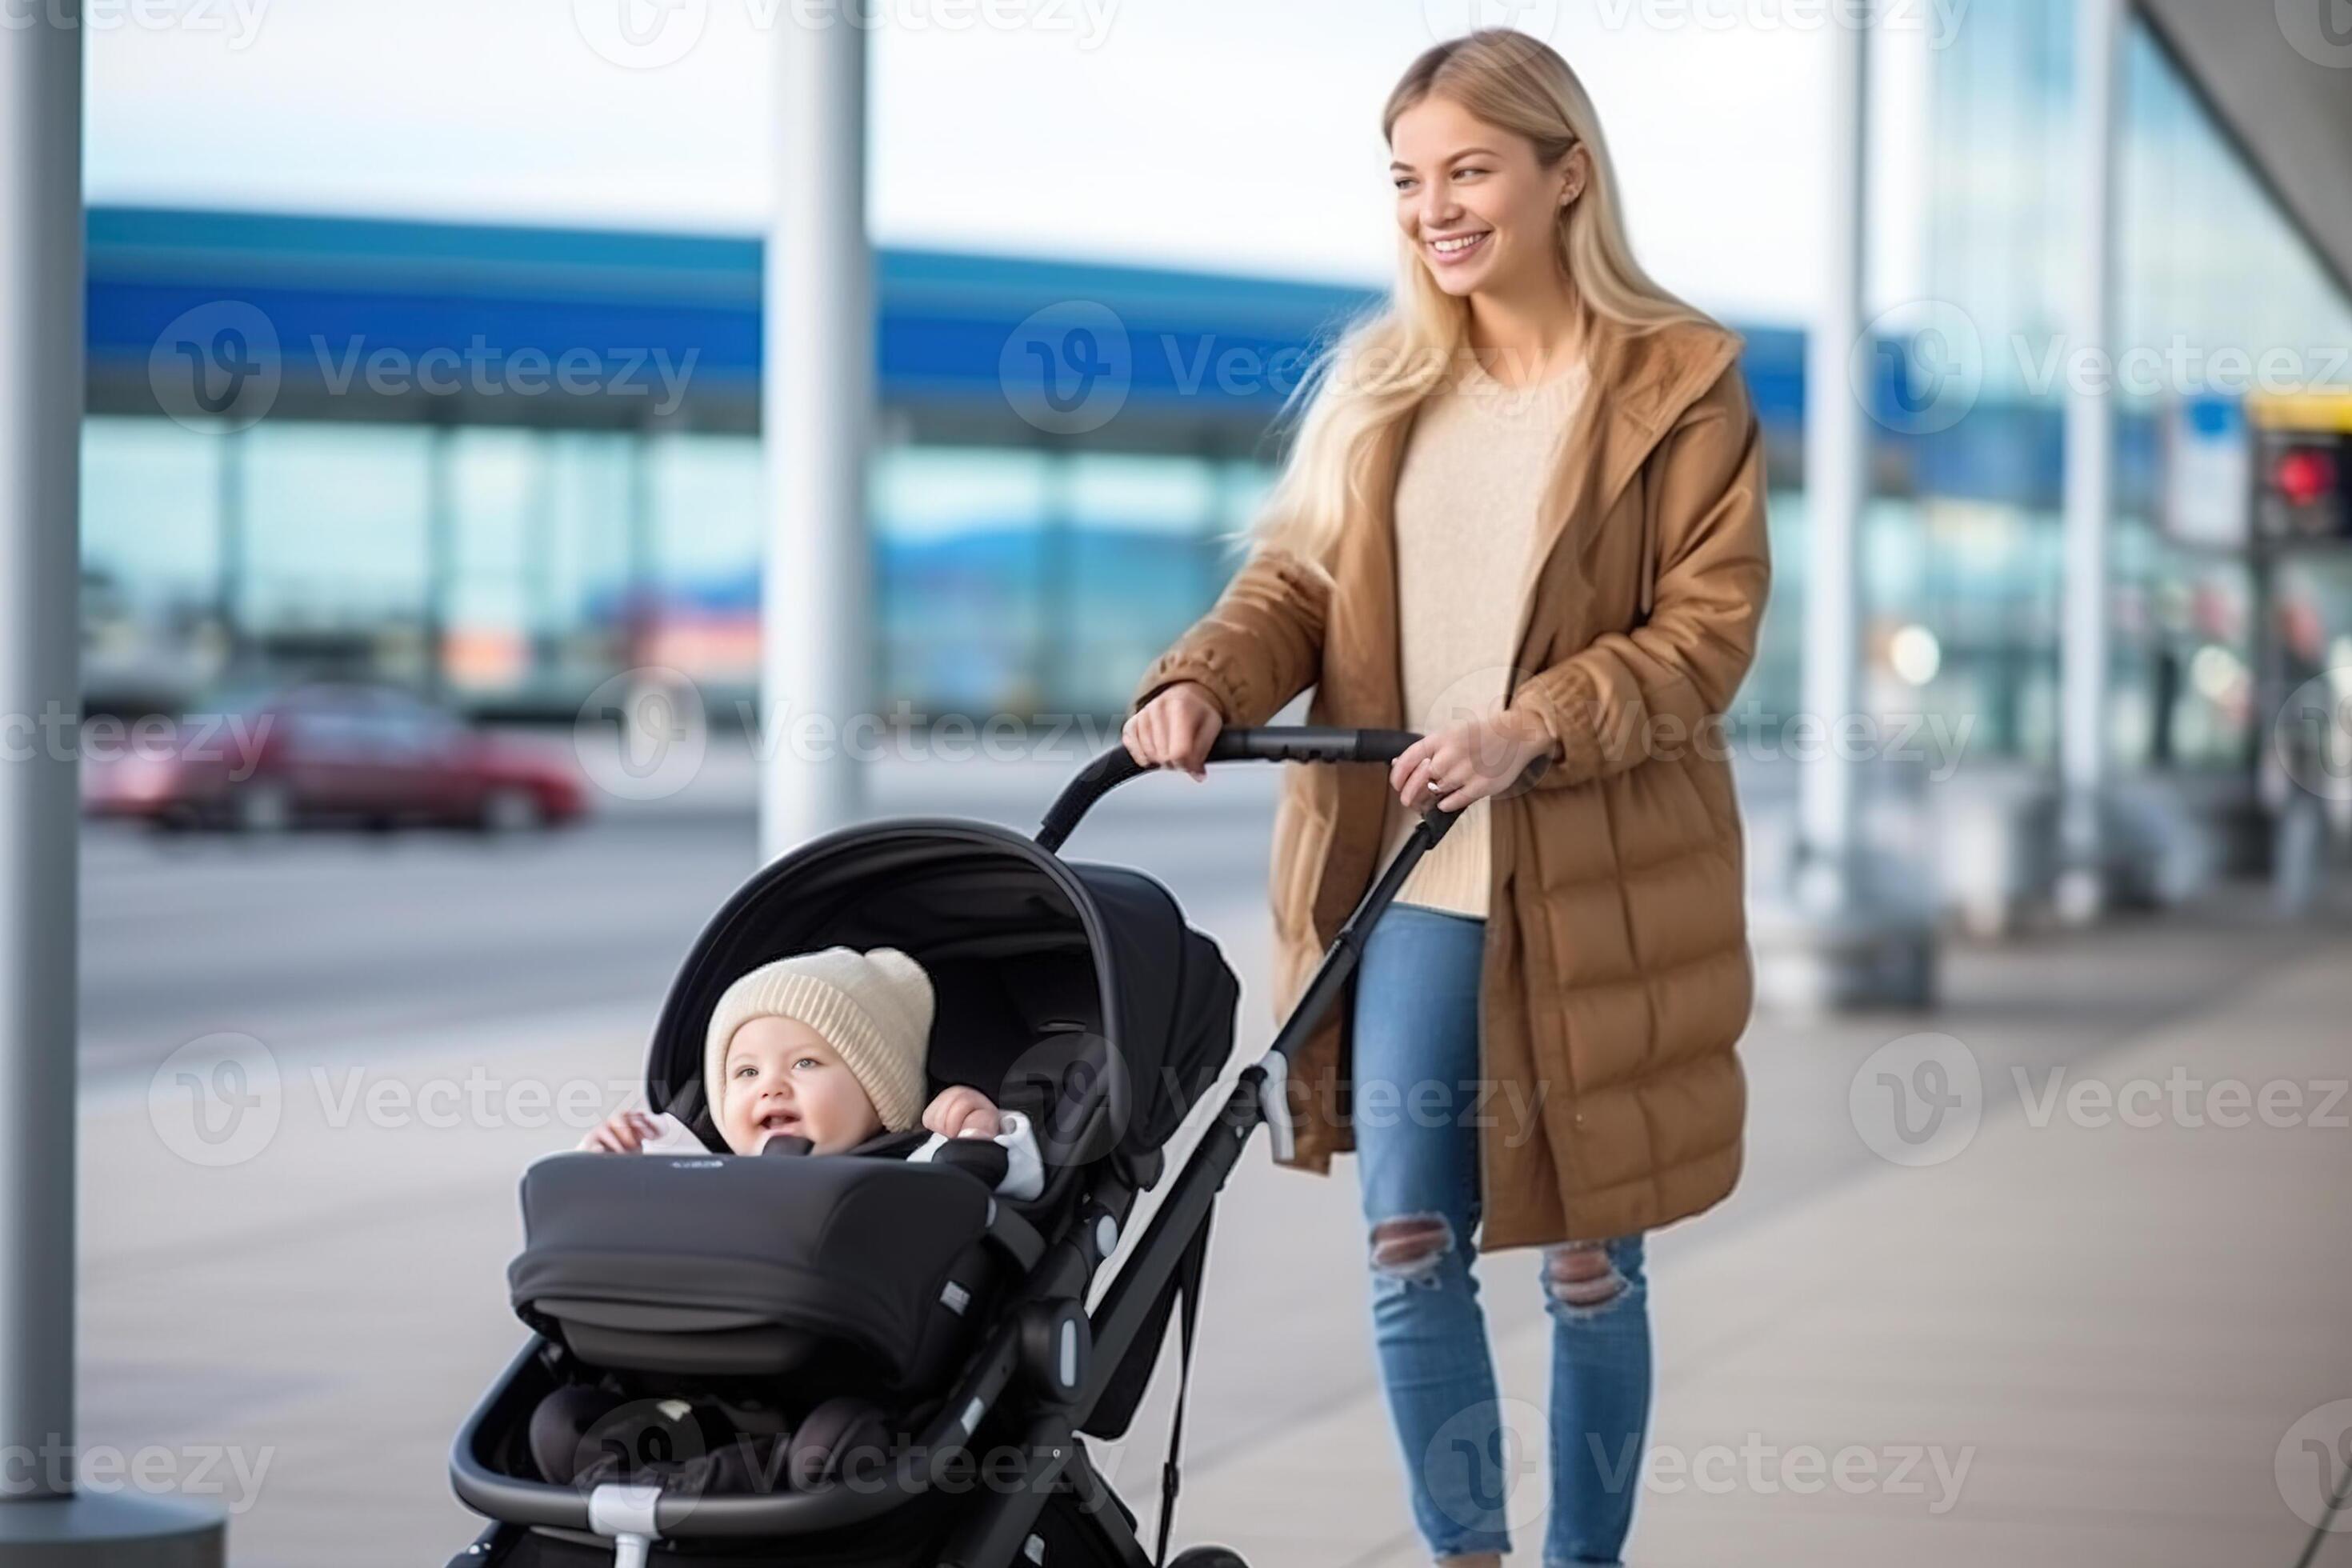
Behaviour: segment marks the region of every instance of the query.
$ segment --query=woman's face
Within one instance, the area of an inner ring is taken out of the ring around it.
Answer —
[[[856,1146],[882,1130],[882,1121],[861,1085],[822,1035],[799,1020],[761,1016],[740,1026],[730,1039],[725,1063],[725,1096],[718,1120],[719,1131],[731,1149],[740,1153],[757,1153],[770,1136],[784,1132],[810,1139],[817,1154],[837,1152]]]
[[[1533,143],[1521,135],[1485,123],[1450,99],[1433,95],[1400,114],[1391,130],[1391,168],[1400,226],[1440,288],[1458,297],[1476,291],[1516,293],[1550,282],[1557,269],[1554,235],[1565,200],[1581,193],[1587,159],[1580,146],[1550,170],[1539,165]]]

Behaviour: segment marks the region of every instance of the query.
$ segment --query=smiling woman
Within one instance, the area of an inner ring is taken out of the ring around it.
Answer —
[[[1398,155],[1390,163],[1403,232],[1426,250],[1441,286],[1450,292],[1477,289],[1481,281],[1513,270],[1528,253],[1542,265],[1554,241],[1559,210],[1580,195],[1589,177],[1590,156],[1580,145],[1570,148],[1560,167],[1548,169],[1530,143],[1505,152],[1482,144],[1482,121],[1454,99],[1426,98],[1397,117],[1391,138]],[[1544,379],[1539,368],[1528,367],[1508,379]]]
[[[1487,1463],[1503,1444],[1499,1405],[1472,1264],[1477,1251],[1539,1244],[1554,1343],[1547,1563],[1619,1562],[1634,1498],[1616,1466],[1644,1440],[1652,1381],[1644,1233],[1718,1203],[1738,1176],[1746,1088],[1734,1048],[1750,1011],[1738,819],[1725,752],[1705,742],[1748,668],[1768,582],[1762,445],[1738,362],[1741,340],[1657,287],[1631,256],[1607,146],[1586,90],[1554,50],[1517,32],[1486,29],[1426,51],[1387,102],[1400,271],[1391,300],[1341,340],[1323,364],[1249,559],[1209,614],[1143,673],[1126,741],[1138,761],[1197,771],[1222,727],[1258,725],[1311,686],[1310,724],[1420,730],[1384,781],[1337,768],[1288,770],[1273,867],[1278,1017],[1425,805],[1459,814],[1364,942],[1348,1004],[1292,1055],[1297,1167],[1326,1173],[1335,1152],[1358,1152],[1376,1343],[1415,1522],[1436,1560],[1492,1566],[1527,1517]]]

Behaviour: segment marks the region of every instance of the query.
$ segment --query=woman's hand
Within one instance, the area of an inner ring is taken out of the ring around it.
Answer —
[[[659,1129],[649,1113],[635,1110],[622,1110],[615,1113],[588,1133],[580,1145],[581,1150],[622,1153],[635,1153],[646,1139],[656,1135]]]
[[[1391,784],[1407,809],[1417,813],[1433,803],[1448,811],[1460,811],[1476,800],[1496,795],[1516,782],[1532,762],[1554,750],[1553,738],[1539,720],[1530,713],[1508,710],[1454,724],[1423,737],[1406,749],[1391,764]]]
[[[1150,766],[1175,766],[1199,781],[1204,779],[1206,756],[1223,727],[1223,717],[1207,688],[1196,681],[1179,681],[1159,694],[1126,721],[1121,740],[1136,762]]]
[[[1002,1119],[994,1103],[979,1090],[964,1086],[952,1086],[937,1096],[924,1112],[921,1122],[927,1130],[949,1138],[970,1136],[993,1137],[1002,1131]]]

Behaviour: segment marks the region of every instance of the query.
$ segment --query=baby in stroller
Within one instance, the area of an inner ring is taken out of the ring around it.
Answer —
[[[917,961],[897,948],[877,947],[866,952],[837,946],[773,961],[740,976],[719,999],[706,1037],[703,1084],[711,1121],[733,1153],[762,1154],[780,1138],[777,1153],[898,1152],[888,1137],[917,1126],[935,1002],[929,978]],[[956,1084],[944,1089],[920,1110],[919,1124],[933,1136],[903,1157],[915,1162],[930,1160],[949,1139],[987,1138],[1005,1149],[1005,1169],[994,1188],[1011,1198],[1034,1197],[1045,1177],[1034,1129],[1021,1110],[1001,1110],[980,1089]],[[612,1152],[710,1152],[677,1116],[623,1110],[592,1131],[578,1147]]]
[[[733,1154],[768,1156],[853,1154],[958,1163],[1011,1199],[1034,1198],[1045,1183],[1039,1143],[1026,1116],[967,1086],[951,1086],[921,1107],[935,993],[922,965],[899,949],[835,947],[772,961],[740,975],[720,996],[707,1033],[703,1082],[711,1121]],[[776,1440],[793,1438],[780,1413],[758,1399],[713,1389],[646,1399],[642,1380],[604,1378],[560,1386],[532,1414],[529,1444],[542,1476],[583,1485],[640,1476],[650,1455],[691,1455],[699,1462],[667,1468],[659,1481],[688,1490],[751,1489]],[[622,1110],[591,1131],[579,1149],[619,1153],[714,1153],[677,1116]],[[930,1139],[908,1152],[919,1108]],[[838,1412],[853,1421],[868,1414],[861,1402]],[[980,1139],[994,1143],[1003,1155],[971,1146]]]

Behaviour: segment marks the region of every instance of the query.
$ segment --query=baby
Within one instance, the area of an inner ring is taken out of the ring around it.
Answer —
[[[1016,1198],[1035,1196],[1043,1187],[1042,1164],[1033,1130],[1021,1111],[1000,1110],[978,1089],[956,1085],[922,1105],[934,997],[929,977],[914,959],[898,949],[880,946],[865,952],[839,946],[773,961],[738,978],[719,997],[706,1035],[704,1086],[713,1121],[730,1150],[754,1155],[778,1133],[807,1139],[814,1155],[845,1152],[883,1132],[927,1127],[934,1136],[908,1158],[926,1162],[948,1138],[988,1137],[1008,1148],[1008,1171],[996,1190]],[[624,1110],[590,1132],[579,1147],[618,1153],[700,1147],[675,1118]]]

